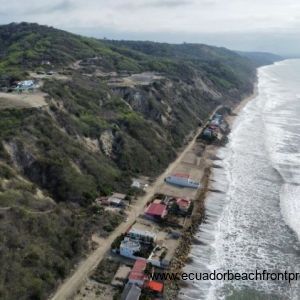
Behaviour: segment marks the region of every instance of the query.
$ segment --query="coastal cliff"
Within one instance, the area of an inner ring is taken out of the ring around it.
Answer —
[[[105,238],[121,221],[125,216],[98,209],[94,204],[95,198],[116,191],[128,193],[132,177],[142,175],[155,177],[172,161],[189,136],[209,115],[219,105],[232,106],[238,103],[244,96],[252,93],[256,74],[253,62],[227,49],[200,45],[174,45],[144,42],[120,42],[87,38],[37,24],[20,23],[0,26],[0,85],[2,89],[0,100],[0,196],[1,270],[0,295],[1,299],[44,299],[91,247],[90,237],[93,232]],[[6,103],[13,104],[8,96],[16,87],[16,82],[32,79],[39,83],[39,91],[24,92],[19,95],[29,93],[28,108],[16,105],[7,110]],[[43,95],[42,105],[29,107],[31,99]]]

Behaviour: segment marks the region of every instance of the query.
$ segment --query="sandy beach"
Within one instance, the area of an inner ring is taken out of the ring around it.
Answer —
[[[255,83],[254,90],[254,92],[250,95],[244,98],[237,106],[232,109],[232,115],[227,116],[226,119],[226,120],[230,127],[231,128],[233,124],[236,117],[240,112],[247,104],[247,103],[255,98],[258,94],[258,88],[257,83]]]
[[[202,158],[202,164],[201,164],[203,175],[201,180],[202,188],[198,192],[196,198],[194,211],[192,217],[191,225],[186,228],[179,246],[177,249],[171,266],[169,272],[181,273],[187,261],[193,241],[194,235],[197,231],[199,226],[205,219],[205,201],[210,192],[211,169],[214,167],[214,162],[217,158],[216,154],[220,146],[210,145],[206,145]],[[245,98],[232,109],[232,113],[226,116],[225,119],[231,129],[237,116],[247,104],[250,101],[257,96],[257,85],[256,83],[253,93]],[[180,282],[170,281],[166,283],[165,295],[165,299],[175,299],[180,291],[180,286],[184,283]],[[201,141],[197,142],[201,144]]]

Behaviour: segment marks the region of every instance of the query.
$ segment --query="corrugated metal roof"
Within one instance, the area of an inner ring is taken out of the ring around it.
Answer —
[[[150,215],[159,216],[164,216],[166,213],[166,205],[159,203],[151,203],[148,207],[145,213]]]
[[[144,273],[145,267],[146,269],[147,261],[144,259],[137,259],[129,275],[129,280],[140,280],[142,281],[146,279],[147,277]]]

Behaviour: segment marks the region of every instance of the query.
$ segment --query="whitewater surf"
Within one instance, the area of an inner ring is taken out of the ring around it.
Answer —
[[[184,271],[189,272],[227,272],[228,270],[241,273],[267,270],[274,273],[283,272],[300,272],[300,122],[300,60],[286,60],[270,66],[263,67],[258,70],[258,95],[246,105],[234,122],[228,145],[217,152],[221,160],[214,162],[223,168],[214,168],[211,185],[213,190],[219,190],[223,193],[210,193],[206,200],[206,220],[200,227],[190,254],[190,260]],[[287,299],[300,299],[300,281],[288,282],[284,280],[245,280],[223,281],[214,280],[206,281],[197,280],[189,282],[180,292],[179,299]]]

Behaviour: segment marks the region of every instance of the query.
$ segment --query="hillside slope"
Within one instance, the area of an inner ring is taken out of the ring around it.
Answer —
[[[131,178],[139,175],[156,176],[174,159],[179,148],[184,145],[190,133],[220,104],[231,106],[252,92],[256,74],[254,65],[248,60],[229,50],[202,45],[173,45],[152,43],[100,41],[75,35],[56,29],[35,24],[22,23],[0,26],[0,85],[5,91],[10,90],[16,80],[30,79],[34,76],[41,78],[41,90],[47,95],[45,99],[47,105],[38,108],[22,109],[0,109],[0,236],[1,242],[0,299],[43,299],[70,271],[72,267],[90,247],[89,238],[93,231],[102,236],[107,236],[123,218],[122,214],[105,212],[94,205],[94,201],[97,196],[109,194],[113,191],[128,192]],[[43,74],[52,70],[57,75],[49,76]]]
[[[258,67],[260,66],[272,64],[278,61],[280,61],[284,59],[283,57],[271,53],[263,52],[248,52],[238,51],[237,53],[242,56],[247,58],[252,61],[253,64]]]

